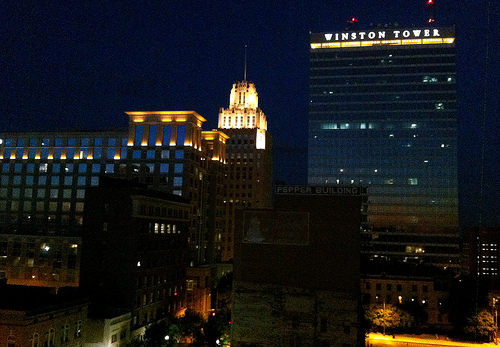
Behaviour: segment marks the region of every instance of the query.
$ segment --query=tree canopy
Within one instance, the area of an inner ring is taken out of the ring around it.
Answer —
[[[377,304],[371,306],[365,314],[365,318],[369,321],[372,327],[377,327],[382,328],[385,334],[385,328],[390,328],[407,327],[411,325],[413,321],[413,318],[410,314],[395,306],[390,304]]]
[[[487,309],[483,309],[483,310],[472,316],[467,319],[467,324],[464,330],[466,333],[474,336],[480,338],[478,339],[483,339],[494,336],[496,329],[494,317]]]

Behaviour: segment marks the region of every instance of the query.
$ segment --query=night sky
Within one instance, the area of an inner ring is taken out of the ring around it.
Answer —
[[[261,108],[268,118],[268,130],[273,134],[276,157],[276,179],[292,184],[306,183],[309,31],[341,31],[351,17],[357,18],[359,29],[366,29],[372,24],[397,22],[402,26],[426,26],[425,0],[351,1],[224,1],[3,1],[0,7],[0,75],[0,132],[30,131],[127,129],[127,118],[123,111],[148,110],[195,110],[207,119],[204,130],[216,128],[219,107],[228,107],[230,90],[234,81],[244,79],[244,46],[248,45],[248,79],[256,84]],[[500,170],[500,87],[499,54],[500,10],[497,1],[492,1],[489,27],[486,0],[436,0],[436,26],[456,26],[460,141],[460,176],[463,224],[500,226],[500,186],[498,177]],[[484,144],[484,171],[481,167],[482,145]],[[484,58],[488,47],[489,59]],[[481,199],[481,180],[484,194]]]

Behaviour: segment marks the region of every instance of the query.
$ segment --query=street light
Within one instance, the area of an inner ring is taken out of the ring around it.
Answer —
[[[497,305],[498,299],[495,297],[493,297],[492,300],[492,308],[494,311],[495,316],[494,317],[495,330],[494,331],[495,335],[494,336],[494,340],[495,344],[497,343],[497,339],[498,323],[498,316]]]

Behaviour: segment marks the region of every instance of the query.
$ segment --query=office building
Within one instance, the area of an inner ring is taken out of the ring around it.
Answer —
[[[0,280],[8,280],[8,284],[17,285],[46,286],[56,288],[65,287],[69,286],[74,287],[78,286],[81,254],[81,237],[75,236],[59,236],[43,234],[42,235],[30,234],[0,234]]]
[[[291,186],[277,186],[274,209],[248,209],[240,212],[236,233],[232,311],[232,346],[359,346],[363,344],[363,332],[360,326],[360,306],[359,231],[361,199],[359,187],[331,187]]]
[[[475,276],[489,278],[496,287],[500,287],[500,281],[499,260],[500,252],[499,248],[500,240],[500,228],[496,227],[470,227],[465,229],[465,235],[467,235],[467,239],[464,243],[464,248],[465,264],[464,268],[470,275]]]
[[[361,279],[361,291],[363,299],[363,308],[367,311],[371,305],[378,305],[389,304],[402,307],[404,309],[410,310],[415,307],[419,307],[424,314],[420,314],[416,323],[422,327],[442,329],[447,330],[451,328],[446,310],[446,301],[450,295],[449,292],[452,281],[450,277],[445,275],[441,270],[435,267],[423,266],[419,267],[403,264],[404,266],[395,269],[394,267],[390,268],[388,272],[382,272],[378,274],[363,275]]]
[[[0,134],[0,276],[6,277],[9,283],[15,279],[18,284],[55,286],[78,285],[80,243],[86,187],[98,186],[100,176],[105,175],[133,180],[145,184],[150,188],[181,196],[190,200],[189,259],[193,264],[204,263],[213,258],[216,237],[222,233],[222,197],[226,135],[218,131],[202,132],[202,123],[206,120],[194,111],[159,111],[155,112],[129,112],[129,129],[124,131],[102,132],[14,133]]]
[[[125,309],[131,313],[131,329],[135,335],[140,334],[145,326],[169,315],[175,315],[184,307],[189,228],[191,206],[188,200],[176,195],[150,190],[125,180],[102,177],[98,187],[89,187],[86,192],[83,229],[83,244],[80,287],[91,300],[91,315],[99,317],[109,309]]]
[[[87,317],[88,301],[71,290],[62,290],[55,294],[50,288],[0,284],[0,347],[27,346],[83,346],[86,341],[86,325]]]
[[[258,94],[254,83],[246,80],[234,82],[230,95],[229,108],[221,108],[219,114],[219,130],[230,136],[226,148],[226,162],[225,173],[226,185],[224,191],[224,203],[225,209],[224,228],[221,240],[220,253],[220,261],[227,261],[233,259],[234,251],[234,234],[235,212],[238,208],[270,208],[271,201],[273,169],[272,162],[272,139],[267,130],[267,120],[258,103]]]
[[[364,209],[364,240],[363,253],[366,259],[382,258],[388,260],[433,264],[445,268],[457,268],[459,263],[458,237],[457,124],[455,50],[454,28],[411,28],[385,27],[358,31],[311,33],[310,57],[310,91],[308,184],[346,184],[368,187]]]

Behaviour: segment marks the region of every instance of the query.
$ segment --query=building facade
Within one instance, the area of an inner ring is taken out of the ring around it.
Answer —
[[[0,237],[0,279],[8,280],[8,284],[19,285],[46,286],[57,288],[69,286],[74,287],[78,286],[81,254],[81,238],[76,236],[33,235],[3,234]]]
[[[361,218],[360,213],[361,201],[360,190],[356,187],[325,187],[298,186],[290,187],[277,186],[274,209],[250,209],[240,212],[237,230],[232,301],[231,346],[363,346],[363,333],[360,327],[360,292],[359,243],[358,232]]]
[[[0,347],[25,346],[83,346],[86,340],[86,326],[88,307],[88,301],[73,295],[69,295],[61,293],[55,294],[49,292],[49,288],[31,287],[0,284]]]
[[[392,260],[406,261],[411,259],[444,267],[458,267],[457,244],[442,247],[438,244],[430,246],[437,238],[427,235],[442,235],[446,244],[456,242],[445,235],[458,235],[457,124],[455,50],[454,28],[416,28],[408,29],[388,27],[368,30],[311,34],[310,74],[309,149],[308,184],[350,184],[368,187],[364,210],[364,238],[368,241],[363,251],[367,258],[382,256]],[[375,249],[370,241],[375,241],[383,233],[393,240],[385,243],[385,250]],[[404,239],[407,233],[422,235],[418,240]]]
[[[99,185],[100,176],[110,176],[128,179],[142,183],[150,188],[181,196],[190,201],[189,260],[194,264],[210,262],[214,257],[215,244],[221,240],[223,224],[223,208],[222,195],[224,172],[226,135],[218,131],[202,132],[202,123],[206,120],[194,111],[160,111],[156,112],[129,112],[129,131],[101,132],[18,133],[0,133],[0,275],[18,284],[54,286],[78,285],[81,229],[83,221],[84,202],[86,188]]]
[[[272,160],[272,139],[267,130],[267,120],[258,103],[258,94],[254,83],[246,80],[234,82],[230,95],[229,109],[221,108],[219,114],[219,129],[229,136],[226,149],[226,160],[225,175],[226,183],[224,191],[224,229],[222,235],[220,249],[220,261],[227,261],[233,259],[234,253],[234,235],[235,211],[239,208],[270,208],[271,202],[273,169]]]
[[[80,287],[92,300],[91,313],[98,316],[102,310],[113,308],[127,309],[131,314],[131,331],[142,329],[147,325],[169,315],[174,315],[185,306],[185,291],[186,269],[188,261],[188,236],[190,224],[190,201],[178,196],[128,185],[128,181],[103,178],[99,187],[92,187],[87,190],[84,225],[82,261]]]
[[[500,252],[499,248],[500,240],[500,228],[496,227],[470,227],[465,229],[465,234],[467,235],[467,239],[464,245],[465,265],[464,267],[469,274],[474,276],[490,278],[496,287],[500,287],[500,281],[499,260]]]
[[[420,323],[422,327],[432,327],[444,329],[451,329],[448,319],[448,315],[443,312],[443,305],[448,297],[449,293],[438,286],[432,277],[423,278],[420,276],[402,275],[396,276],[392,275],[364,276],[361,282],[361,290],[363,297],[363,305],[365,310],[368,310],[371,305],[391,304],[395,306],[420,307],[427,316]]]

